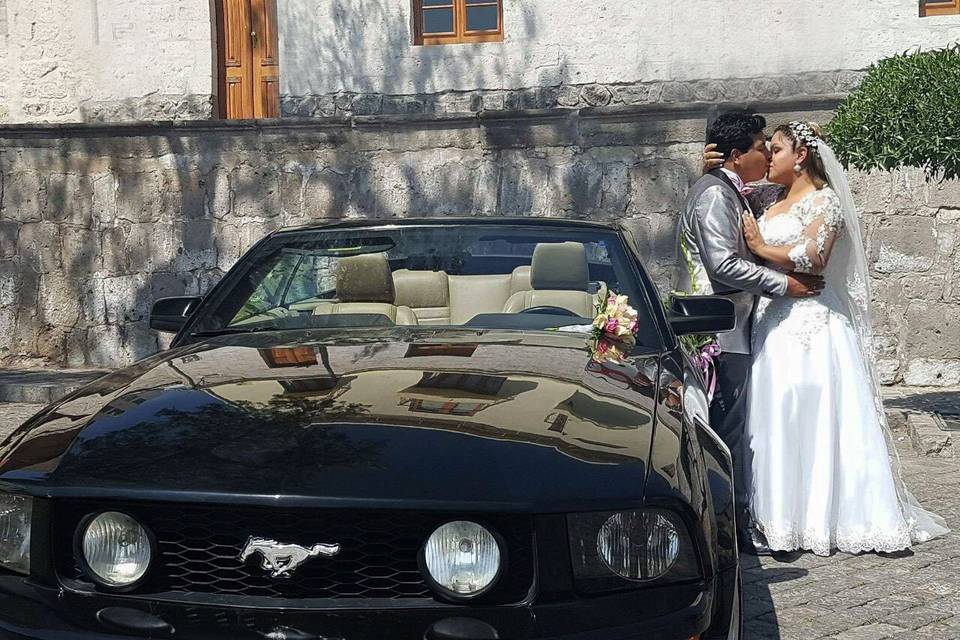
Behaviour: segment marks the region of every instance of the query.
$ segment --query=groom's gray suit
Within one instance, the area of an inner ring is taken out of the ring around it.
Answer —
[[[758,264],[757,259],[750,251],[743,236],[741,215],[745,210],[754,212],[726,174],[717,169],[702,177],[691,188],[680,222],[679,237],[679,263],[677,289],[701,295],[719,295],[734,301],[737,325],[733,331],[717,336],[722,351],[717,364],[718,384],[711,407],[711,425],[731,449],[736,477],[738,516],[742,525],[746,523],[745,514],[749,498],[749,462],[743,451],[743,435],[751,360],[751,336],[752,316],[759,296],[776,297],[786,295],[788,284],[786,275]]]

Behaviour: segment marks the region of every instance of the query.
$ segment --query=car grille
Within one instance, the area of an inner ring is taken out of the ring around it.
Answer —
[[[285,509],[129,503],[108,505],[77,502],[55,505],[54,534],[57,538],[55,561],[60,578],[88,583],[73,554],[73,536],[80,521],[89,514],[106,510],[121,510],[133,516],[155,535],[159,552],[145,580],[132,594],[175,592],[283,598],[425,599],[434,597],[418,566],[418,552],[430,533],[442,523],[457,519],[474,519],[498,531],[505,543],[509,565],[504,576],[483,600],[491,604],[522,601],[533,582],[532,520],[527,516],[450,514],[390,511]],[[341,549],[337,556],[312,558],[302,564],[288,578],[271,578],[260,565],[261,555],[255,554],[242,563],[238,558],[250,535],[308,546],[318,543],[340,543]]]

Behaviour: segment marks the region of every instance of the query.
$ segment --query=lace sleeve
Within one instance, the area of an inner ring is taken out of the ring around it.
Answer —
[[[802,218],[805,225],[803,239],[791,248],[788,255],[795,265],[795,272],[819,274],[826,268],[831,250],[843,227],[843,216],[838,196],[828,187],[818,191],[804,208]]]

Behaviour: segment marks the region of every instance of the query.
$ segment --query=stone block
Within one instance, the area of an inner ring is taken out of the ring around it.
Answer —
[[[925,204],[933,208],[956,209],[960,209],[960,180],[956,179],[947,181],[933,181],[928,186]]]
[[[895,211],[912,212],[928,200],[928,186],[925,173],[921,169],[905,168],[891,172],[892,186],[891,206]]]
[[[80,306],[85,327],[93,326],[107,323],[105,292],[102,278],[92,277],[79,284],[78,288],[80,299]]]
[[[47,183],[46,176],[41,173],[18,171],[3,175],[2,201],[0,199],[0,217],[21,222],[36,222],[44,218],[47,206]]]
[[[19,222],[11,220],[0,220],[0,260],[11,258],[18,255],[18,239],[20,226]]]
[[[503,215],[535,215],[547,213],[549,198],[548,190],[550,170],[546,163],[536,158],[530,158],[515,152],[508,155],[501,167],[500,176],[497,212]]]
[[[939,422],[932,414],[912,414],[907,415],[907,422],[908,430],[914,450],[921,455],[935,457],[953,458],[955,454],[951,432],[940,429]]]
[[[551,185],[549,211],[553,214],[563,213],[575,217],[591,217],[599,212],[601,202],[603,174],[601,166],[585,161],[578,161],[571,164],[563,164],[552,169],[550,179]]]
[[[577,86],[565,85],[559,88],[557,94],[557,104],[564,107],[574,107],[580,104],[581,100],[580,90]]]
[[[873,268],[879,273],[909,273],[930,271],[935,263],[938,248],[935,225],[935,221],[930,219],[904,216],[891,216],[883,219],[874,234],[871,250]]]
[[[59,234],[56,224],[45,222],[30,222],[21,225],[17,240],[18,254],[22,257],[24,264],[38,273],[44,273],[63,269]]]
[[[409,190],[409,205],[405,214],[417,216],[442,215],[468,215],[472,213],[477,181],[477,171],[481,162],[479,157],[456,157],[446,153],[422,153],[415,157],[404,158],[403,166]]]
[[[107,322],[112,325],[122,325],[129,322],[136,322],[148,318],[151,305],[151,276],[144,273],[103,278],[103,285]]]
[[[532,122],[528,120],[481,116],[481,144],[486,149],[524,149],[572,145],[576,143],[577,137],[576,121],[568,115],[560,113],[546,119],[539,119]]]
[[[195,285],[194,278],[187,274],[179,273],[158,273],[151,276],[150,281],[150,287],[149,304],[151,307],[154,302],[160,298],[189,295],[193,294],[192,289]]]
[[[166,271],[172,269],[180,273],[190,272],[202,269],[215,267],[217,263],[217,250],[215,240],[217,226],[213,220],[196,220],[187,222],[178,228],[163,229],[168,233],[172,233],[172,237],[163,238],[164,245],[162,249],[158,249],[158,253],[164,253],[166,265],[160,269]]]
[[[253,165],[242,165],[232,170],[229,177],[230,190],[233,197],[232,213],[241,218],[272,218],[280,215],[282,207],[280,193],[280,176],[277,170],[269,165],[260,163]]]
[[[501,111],[504,109],[505,99],[503,93],[496,92],[498,93],[484,93],[481,97],[481,111]]]
[[[941,301],[944,297],[946,277],[941,275],[925,276],[905,277],[902,281],[903,294],[906,299],[911,300],[922,300],[930,302]]]
[[[592,107],[605,106],[609,105],[613,99],[613,92],[609,87],[597,84],[591,84],[583,87],[579,93],[583,102]]]
[[[355,97],[351,104],[351,110],[354,115],[368,115],[381,113],[383,106],[383,98],[382,94],[363,94]]]
[[[566,73],[564,66],[559,65],[541,67],[538,71],[537,78],[537,84],[540,86],[557,86],[561,85],[565,78]]]
[[[440,148],[457,148],[467,150],[477,147],[480,140],[480,133],[473,122],[465,122],[455,120],[436,123],[428,127],[412,129],[404,126],[383,125],[378,123],[368,124],[358,123],[352,141],[355,149],[360,152],[385,150],[396,151],[419,151]]]
[[[54,174],[49,177],[47,193],[48,204],[46,213],[49,220],[90,228],[93,223],[94,182],[90,176],[70,174]]]
[[[886,385],[891,385],[896,383],[898,374],[900,369],[900,361],[897,359],[881,359],[876,361],[876,368],[878,377],[881,384]]]
[[[670,212],[674,214],[682,209],[689,181],[686,169],[678,163],[665,159],[645,160],[629,169],[629,189],[628,210],[635,213]]]
[[[624,86],[615,88],[615,101],[619,101],[626,105],[646,104],[653,101],[651,98],[651,85],[647,84],[636,84],[634,85]]]
[[[76,280],[67,277],[60,272],[42,274],[40,281],[39,297],[40,303],[36,311],[43,323],[61,327],[76,327],[82,318],[82,298],[76,294],[80,284]]]
[[[908,361],[906,371],[904,375],[904,383],[909,386],[952,387],[960,385],[960,360],[944,360],[917,358]]]

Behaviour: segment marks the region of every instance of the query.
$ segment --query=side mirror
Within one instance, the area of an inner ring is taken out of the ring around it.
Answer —
[[[153,305],[149,320],[150,328],[157,331],[175,333],[180,331],[185,325],[191,315],[199,306],[202,301],[202,297],[194,297],[184,296],[158,299]]]
[[[717,296],[674,296],[671,301],[671,305],[668,315],[669,323],[677,336],[695,334],[710,334],[730,331],[736,328],[736,319],[734,303],[729,299]]]

